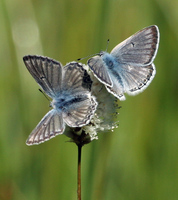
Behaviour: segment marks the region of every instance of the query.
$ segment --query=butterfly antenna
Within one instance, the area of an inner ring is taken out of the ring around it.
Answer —
[[[108,38],[107,42],[106,51],[106,53],[109,45],[109,41],[110,41]]]
[[[93,54],[92,54],[88,56],[82,58],[78,58],[77,61],[85,59],[96,55],[100,55],[97,53]]]
[[[79,61],[87,58],[90,57],[97,55],[100,55],[100,53],[94,53],[96,54],[92,54],[88,56],[82,58],[78,58],[77,61]],[[108,38],[107,42],[106,53],[108,48],[109,42],[110,40]]]
[[[39,90],[50,103],[51,101],[45,93],[40,89]]]

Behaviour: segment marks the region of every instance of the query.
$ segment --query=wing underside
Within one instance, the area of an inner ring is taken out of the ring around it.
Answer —
[[[81,97],[76,97],[75,101],[71,103],[70,107],[64,112],[63,113],[63,118],[66,124],[71,127],[80,127],[85,125],[89,123],[95,112],[96,111],[97,103],[94,97],[88,94],[84,94],[86,95],[79,96]]]
[[[96,77],[100,80],[100,82],[104,83],[105,85],[112,86],[112,81],[105,65],[105,64],[100,56],[96,56],[92,58],[91,57],[88,61],[88,64],[90,68],[93,72]]]
[[[153,61],[157,53],[157,51],[159,43],[159,31],[157,26],[150,26],[136,33],[130,37],[119,44],[111,51],[111,55],[116,58],[117,61],[122,64],[129,64],[135,66],[143,66],[150,65]]]
[[[27,145],[33,145],[42,143],[58,135],[63,133],[65,128],[65,125],[63,121],[62,115],[58,113],[53,109],[54,110],[49,111],[42,119],[36,127],[32,132],[26,142]]]
[[[62,74],[62,66],[59,62],[47,57],[39,56],[28,55],[23,57],[24,62],[28,70],[33,77],[36,81],[41,87],[45,92],[47,94],[51,97],[53,97],[61,90]]]
[[[117,75],[112,76],[113,83],[113,87],[106,86],[106,87],[108,90],[110,92],[121,100],[125,100],[124,92],[130,95],[135,95],[141,92],[145,89],[146,89],[153,79],[156,73],[156,70],[154,64],[152,64],[147,66],[141,67],[137,67],[129,65],[123,65],[124,72],[123,72],[120,74],[121,80],[117,79]]]

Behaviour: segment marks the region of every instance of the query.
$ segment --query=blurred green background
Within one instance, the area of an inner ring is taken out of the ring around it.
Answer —
[[[107,39],[110,39],[108,51],[135,32],[149,25],[156,24],[160,30],[160,46],[155,62],[157,73],[151,85],[141,94],[134,97],[128,96],[126,101],[119,103],[122,107],[118,116],[119,126],[114,132],[99,133],[99,139],[83,147],[82,162],[82,192],[83,200],[178,200],[178,49],[178,0],[88,0],[84,1],[80,0],[0,0],[0,200],[54,200],[59,199],[72,200],[77,199],[76,191],[77,187],[77,148],[75,144],[69,143],[66,136],[59,136],[41,145],[29,147],[25,145],[25,141],[32,130],[49,109],[49,103],[38,90],[39,87],[30,75],[22,61],[22,57],[27,54],[35,54],[48,56],[60,61],[64,64],[77,59],[106,49]],[[86,59],[81,62],[86,63]]]

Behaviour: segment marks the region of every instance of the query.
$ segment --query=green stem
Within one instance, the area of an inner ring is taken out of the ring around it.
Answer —
[[[77,186],[77,190],[78,200],[81,200],[81,157],[82,145],[80,144],[78,144],[78,178],[77,176],[78,181]]]

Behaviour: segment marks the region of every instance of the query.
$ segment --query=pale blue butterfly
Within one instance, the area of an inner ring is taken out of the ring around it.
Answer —
[[[93,116],[96,110],[97,104],[95,97],[91,95],[91,88],[92,82],[86,70],[84,69],[82,64],[76,62],[72,62],[67,64],[63,68],[61,63],[50,58],[41,56],[31,55],[23,57],[24,62],[28,70],[33,77],[36,81],[41,87],[47,95],[53,99],[51,103],[53,109],[48,112],[42,119],[36,127],[32,132],[26,142],[27,145],[39,144],[48,140],[58,135],[63,133],[65,129],[65,124],[71,127],[81,127],[88,124]]]
[[[125,100],[124,92],[130,95],[135,95],[141,92],[146,89],[153,79],[156,73],[156,70],[153,61],[157,53],[159,42],[159,30],[157,26],[153,25],[142,30],[136,33],[116,46],[111,52],[110,54],[106,52],[101,51],[97,56],[93,57],[88,60],[88,65],[100,82],[104,83],[108,91],[121,100]]]

